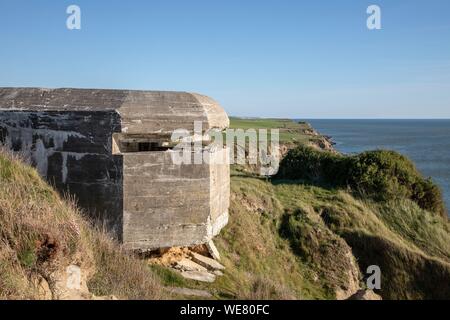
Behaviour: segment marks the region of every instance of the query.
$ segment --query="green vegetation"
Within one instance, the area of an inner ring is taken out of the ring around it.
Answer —
[[[349,280],[359,278],[359,286],[364,288],[365,271],[369,265],[380,265],[382,272],[382,290],[378,292],[384,299],[417,299],[446,298],[450,297],[450,226],[447,219],[422,209],[413,201],[405,199],[382,202],[357,198],[345,191],[287,181],[271,182],[249,176],[232,176],[232,198],[229,224],[215,240],[222,255],[222,262],[226,267],[225,274],[212,284],[196,284],[191,282],[190,286],[210,290],[216,298],[289,299],[328,299],[338,297],[340,292],[349,290]]]
[[[246,298],[250,296],[254,298],[270,298],[325,299],[336,297],[348,282],[348,272],[354,270],[353,261],[357,261],[361,281],[360,286],[364,288],[365,271],[369,265],[380,265],[382,272],[382,289],[378,292],[384,299],[448,299],[450,295],[450,227],[447,216],[442,215],[441,196],[430,180],[422,178],[409,160],[396,153],[384,151],[369,152],[357,156],[347,157],[334,153],[314,151],[309,148],[299,147],[288,155],[282,163],[280,175],[272,181],[255,178],[252,174],[239,170],[232,178],[232,199],[229,223],[216,240],[227,269],[224,276],[212,285],[203,287],[213,289],[217,297]],[[238,121],[232,118],[233,127],[270,127],[277,121],[264,119]],[[255,283],[267,283],[257,287],[265,290],[254,291]],[[353,255],[355,260],[348,257],[348,247]],[[423,202],[419,199],[433,199]]]
[[[399,196],[379,198],[375,196],[376,185],[389,181],[388,177],[399,175],[411,176],[417,181],[423,180],[408,160],[394,153],[388,153],[362,155],[354,163],[359,171],[358,181],[365,187],[367,182],[365,172],[381,175],[380,181],[367,185],[367,190],[372,190],[372,196],[365,196],[360,188],[352,190],[345,187],[349,182],[347,169],[340,172],[341,167],[348,168],[348,158],[335,153],[322,152],[299,148],[283,161],[280,176],[272,181],[255,177],[252,173],[233,167],[231,183],[232,194],[229,223],[215,240],[222,257],[222,262],[226,267],[225,274],[212,284],[203,284],[184,280],[184,286],[209,290],[218,299],[321,299],[342,298],[353,289],[349,284],[359,278],[359,283],[352,283],[364,289],[365,271],[369,265],[379,265],[382,271],[382,288],[378,293],[385,299],[448,299],[450,295],[450,226],[447,218],[420,207],[420,203],[405,191]],[[280,120],[250,119],[231,119],[232,127],[245,128],[277,127]],[[399,181],[391,189],[388,185],[383,190],[395,196],[395,190],[414,186]],[[293,156],[300,154],[306,160],[306,165],[299,166]],[[281,120],[286,126],[295,125],[287,120]],[[382,168],[376,174],[371,167]]]
[[[154,264],[156,265],[150,265],[150,268],[153,272],[160,280],[162,284],[171,286],[182,287],[189,286],[189,281],[184,278],[178,273],[172,269],[167,268],[163,266],[158,265]]]
[[[417,203],[422,209],[437,213],[445,217],[447,216],[440,189],[429,179],[424,179],[410,160],[397,152],[380,150],[366,152],[356,155],[346,156],[329,152],[321,151],[305,146],[300,146],[290,151],[282,161],[281,169],[276,178],[281,179],[299,179],[308,183],[319,184],[337,188],[350,188],[361,197],[368,197],[377,201],[386,201],[398,199],[410,199]]]
[[[267,129],[268,131],[271,129],[279,129],[280,135],[280,143],[287,145],[295,145],[301,143],[307,144],[320,138],[309,134],[312,128],[307,122],[295,122],[289,119],[248,119],[232,117],[230,119],[230,129],[241,129],[245,130],[252,129],[258,130],[259,129]]]
[[[385,299],[399,299],[448,298],[450,294],[449,280],[450,276],[450,226],[447,219],[422,209],[412,201],[407,199],[384,202],[355,198],[347,192],[315,186],[310,186],[286,181],[276,185],[277,195],[289,212],[295,212],[300,207],[322,221],[325,226],[336,235],[342,238],[351,247],[363,274],[368,265],[379,265],[382,271],[382,289],[380,293]],[[442,284],[436,287],[436,283]]]
[[[52,286],[50,273],[72,263],[79,265],[90,273],[88,287],[96,295],[114,295],[120,298],[139,299],[165,298],[163,286],[187,287],[208,290],[216,299],[322,299],[345,298],[359,287],[364,288],[365,272],[369,265],[379,265],[382,272],[382,288],[378,293],[385,299],[448,299],[450,295],[450,225],[447,217],[443,215],[442,199],[436,186],[429,180],[423,179],[408,159],[394,152],[381,151],[369,152],[354,156],[345,156],[298,146],[302,140],[298,137],[282,138],[298,147],[291,151],[282,162],[280,174],[272,180],[258,178],[251,173],[234,168],[231,183],[231,202],[229,223],[215,240],[226,268],[223,275],[210,285],[184,279],[172,270],[159,266],[148,267],[145,262],[128,255],[104,233],[92,228],[75,206],[69,201],[61,199],[38,175],[36,171],[5,154],[0,154],[0,299],[41,298],[33,280],[42,276]],[[283,125],[290,130],[298,125],[310,130],[308,124],[296,124],[287,120],[262,120],[232,119],[232,126],[244,129]],[[297,128],[285,134],[303,135]],[[313,136],[304,133],[305,143]]]
[[[215,283],[209,286],[215,293],[217,297],[239,299],[316,299],[331,298],[335,295],[327,288],[316,283],[322,281],[322,279],[317,280],[315,271],[302,261],[291,249],[289,240],[280,236],[279,229],[284,210],[275,193],[274,186],[260,179],[241,177],[232,177],[232,194],[229,224],[215,240],[222,255],[222,261],[226,268],[224,276],[219,278]]]

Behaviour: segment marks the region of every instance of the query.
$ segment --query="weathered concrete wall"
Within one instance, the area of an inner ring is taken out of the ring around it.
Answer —
[[[80,112],[54,111],[37,112],[17,111],[0,111],[0,142],[10,149],[23,155],[36,167],[40,174],[59,190],[63,193],[75,195],[80,206],[90,212],[92,216],[106,222],[109,227],[120,238],[122,231],[122,156],[112,156],[111,147],[111,137],[114,132],[120,132],[121,126],[118,114],[114,112],[100,112],[96,111]]]
[[[194,121],[203,121],[203,131],[213,128],[223,129],[229,125],[228,117],[222,108],[213,100],[202,95],[180,92],[68,89],[0,88],[0,141],[12,150],[23,153],[46,179],[63,193],[67,192],[76,196],[79,204],[95,217],[105,221],[110,229],[130,249],[152,249],[161,247],[182,246],[203,243],[211,239],[227,223],[229,199],[229,166],[204,164],[176,165],[172,163],[171,151],[127,152],[113,147],[113,134],[142,135],[159,135],[167,138],[174,129],[194,130]],[[222,150],[210,155],[215,157],[226,152]]]
[[[193,131],[194,127],[194,121],[203,121],[205,130],[215,128],[223,129],[229,126],[229,118],[221,106],[211,98],[198,94],[182,92],[147,91],[118,90],[80,89],[10,88],[0,88],[0,110],[47,111],[112,111],[116,111],[120,116],[122,124],[122,133],[170,133],[174,130],[181,128]]]
[[[210,213],[209,188],[209,170],[207,165],[172,165],[171,152],[148,152],[150,153],[124,155],[124,243],[131,249],[141,248],[148,249],[160,247],[168,247],[199,243],[207,236],[207,221]],[[147,237],[150,229],[153,237]]]
[[[229,165],[225,164],[220,165],[196,164],[172,165],[172,151],[166,152],[150,152],[131,154],[124,154],[124,218],[123,237],[125,246],[130,249],[151,249],[161,247],[187,246],[205,243],[210,240],[227,224],[230,187]],[[227,156],[226,148],[211,154],[211,158]]]
[[[211,165],[209,166],[210,184],[209,191],[210,189],[210,198],[211,208],[210,212],[211,228],[210,234],[214,236],[218,234],[223,227],[228,223],[228,212],[230,200],[230,178],[229,153],[228,149],[221,149],[207,155],[210,157],[209,162]]]
[[[184,129],[194,132],[194,121],[203,121],[203,130],[214,128],[223,129],[229,126],[229,120],[225,112],[218,103],[208,97],[196,94],[178,92],[130,91],[118,110],[121,116],[124,133],[134,134],[155,133],[171,133],[176,129]]]

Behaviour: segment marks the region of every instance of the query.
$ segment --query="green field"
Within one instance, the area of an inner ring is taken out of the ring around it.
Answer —
[[[279,129],[280,135],[280,143],[285,144],[307,143],[318,138],[304,132],[312,129],[308,123],[304,122],[296,122],[290,119],[275,119],[253,118],[246,118],[230,117],[230,129],[241,129],[245,130],[252,129],[258,130],[259,129]]]

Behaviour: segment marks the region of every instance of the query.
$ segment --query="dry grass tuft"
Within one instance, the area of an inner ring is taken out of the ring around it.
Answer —
[[[24,163],[16,156],[0,150],[0,299],[37,299],[41,297],[32,280],[39,276],[47,280],[52,290],[51,274],[71,264],[79,265],[91,280],[92,290],[94,294],[113,295],[125,299],[150,299],[161,298],[162,290],[157,280],[148,267],[133,257],[128,255],[104,233],[92,227],[71,199],[64,200],[46,183],[41,179],[36,171]]]

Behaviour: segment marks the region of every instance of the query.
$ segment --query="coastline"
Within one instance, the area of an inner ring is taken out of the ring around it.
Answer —
[[[394,150],[408,157],[425,177],[431,177],[441,188],[448,209],[450,206],[450,119],[444,119],[414,119],[364,120],[346,119],[334,120],[309,119],[310,124],[322,134],[332,136],[336,143],[335,149],[344,154],[355,154],[370,150]]]

